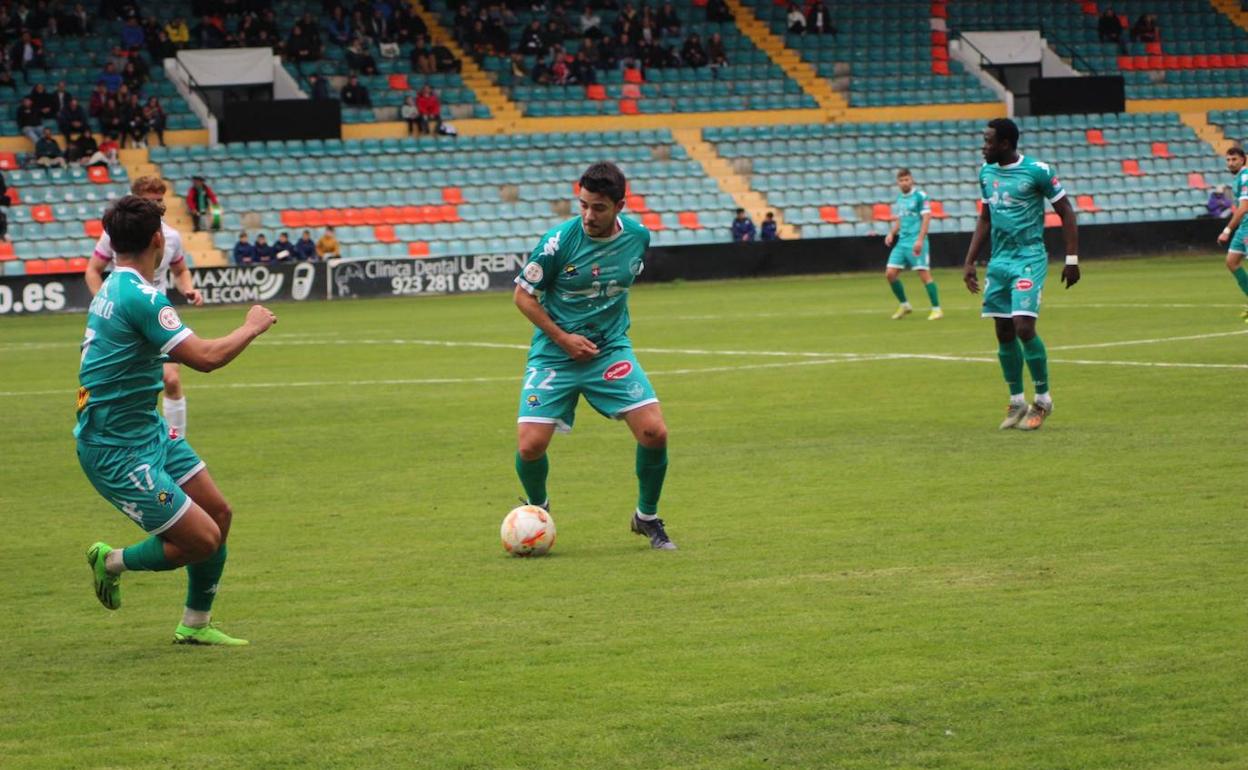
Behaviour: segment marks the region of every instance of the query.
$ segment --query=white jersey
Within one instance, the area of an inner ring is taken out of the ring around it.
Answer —
[[[186,256],[179,232],[174,228],[170,226],[162,219],[161,226],[165,241],[165,246],[163,256],[154,273],[152,283],[161,293],[166,292],[169,287],[168,273],[171,265],[185,260]],[[94,255],[106,261],[111,261],[115,256],[108,233],[104,231],[98,240],[94,250]]]

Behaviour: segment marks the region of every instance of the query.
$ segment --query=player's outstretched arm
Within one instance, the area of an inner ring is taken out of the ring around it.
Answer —
[[[982,207],[968,250],[964,266],[964,282],[971,294],[977,294],[979,290],[975,261],[981,250],[984,240],[989,237],[991,226],[991,217],[988,204],[984,203]]]
[[[1068,195],[1052,204],[1055,211],[1061,220],[1067,258],[1061,274],[1061,279],[1068,289],[1080,280],[1081,275],[1077,257],[1078,251],[1077,217]]]
[[[264,306],[255,305],[250,308],[242,325],[226,336],[213,339],[203,339],[192,334],[169,351],[169,357],[200,372],[210,372],[226,365],[241,353],[252,341],[270,328],[277,320],[275,315]]]
[[[596,343],[581,335],[567,333],[552,320],[536,296],[528,292],[524,287],[517,285],[513,295],[514,301],[524,316],[564,350],[575,361],[588,361],[599,353]]]
[[[98,293],[105,279],[104,272],[109,262],[94,254],[90,257],[84,277],[90,292],[93,296]]]

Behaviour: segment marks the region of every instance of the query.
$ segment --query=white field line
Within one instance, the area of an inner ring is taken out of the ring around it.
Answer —
[[[1053,346],[1048,347],[1048,350],[1067,350],[1117,347],[1179,341],[1186,341],[1243,335],[1248,334],[1248,329],[1236,331],[1156,338],[1152,338],[1099,343]]]

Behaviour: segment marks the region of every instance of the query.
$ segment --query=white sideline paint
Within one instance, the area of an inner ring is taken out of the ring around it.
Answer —
[[[1084,344],[1053,346],[1046,348],[1050,350],[1065,350],[1103,348],[1150,344],[1177,341],[1186,341],[1243,335],[1248,334],[1248,329],[1235,331],[1157,338],[1130,340],[1113,342]]]

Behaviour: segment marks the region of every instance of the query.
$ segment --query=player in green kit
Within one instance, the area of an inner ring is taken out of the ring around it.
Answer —
[[[893,247],[886,266],[886,280],[901,305],[891,318],[898,321],[913,312],[900,280],[900,272],[905,269],[914,269],[919,275],[931,303],[931,311],[927,320],[938,320],[944,316],[940,306],[937,287],[931,276],[929,245],[927,233],[931,217],[930,199],[925,192],[916,188],[911,172],[907,169],[899,169],[896,178],[900,193],[893,206],[894,222],[885,238],[885,245]]]
[[[579,202],[582,214],[545,233],[515,282],[514,300],[521,312],[537,327],[532,340],[519,400],[516,468],[529,503],[550,509],[546,486],[549,464],[546,452],[555,430],[571,431],[578,399],[582,394],[591,406],[606,417],[623,420],[637,439],[636,468],[640,495],[630,523],[633,532],[647,537],[653,549],[675,550],[658,515],[658,504],[667,468],[667,430],[656,394],[632,350],[629,331],[628,291],[642,270],[650,238],[648,229],[621,215],[627,186],[623,172],[611,163],[595,163],[580,178]]]
[[[1081,279],[1078,264],[1076,215],[1054,171],[1048,164],[1018,154],[1019,131],[1015,122],[1001,117],[990,121],[984,134],[983,155],[985,162],[978,173],[983,206],[965,261],[964,280],[971,293],[979,293],[975,260],[985,239],[991,234],[991,255],[986,272],[982,316],[993,318],[999,345],[998,356],[1010,394],[1010,402],[1001,429],[1037,430],[1053,411],[1045,347],[1036,330],[1048,260],[1044,239],[1044,203],[1047,199],[1061,220],[1067,256],[1061,277],[1068,289]],[[1023,384],[1024,362],[1029,370],[1035,387],[1035,397],[1030,407],[1025,403]]]
[[[1233,191],[1237,206],[1230,221],[1218,238],[1218,244],[1228,245],[1226,264],[1244,295],[1248,297],[1248,270],[1243,265],[1245,254],[1248,250],[1248,227],[1243,226],[1243,220],[1248,211],[1248,171],[1245,167],[1245,151],[1239,147],[1232,147],[1226,151],[1226,162],[1228,171],[1235,175]],[[1242,313],[1243,322],[1248,323],[1248,305]]]
[[[200,459],[182,436],[171,429],[156,411],[157,395],[163,390],[163,363],[169,358],[204,372],[225,366],[277,320],[273,314],[261,306],[252,306],[243,325],[222,339],[200,339],[185,326],[165,295],[152,281],[165,249],[161,204],[131,194],[115,202],[104,214],[103,224],[115,253],[114,268],[90,304],[80,361],[76,435],[78,459],[89,481],[101,495],[148,533],[147,540],[120,550],[98,541],[86,551],[97,597],[107,609],[120,607],[120,574],[126,570],[169,571],[186,565],[189,583],[185,611],[173,637],[176,644],[242,645],[248,642],[228,636],[211,624],[211,610],[227,555],[226,542],[233,513]]]

